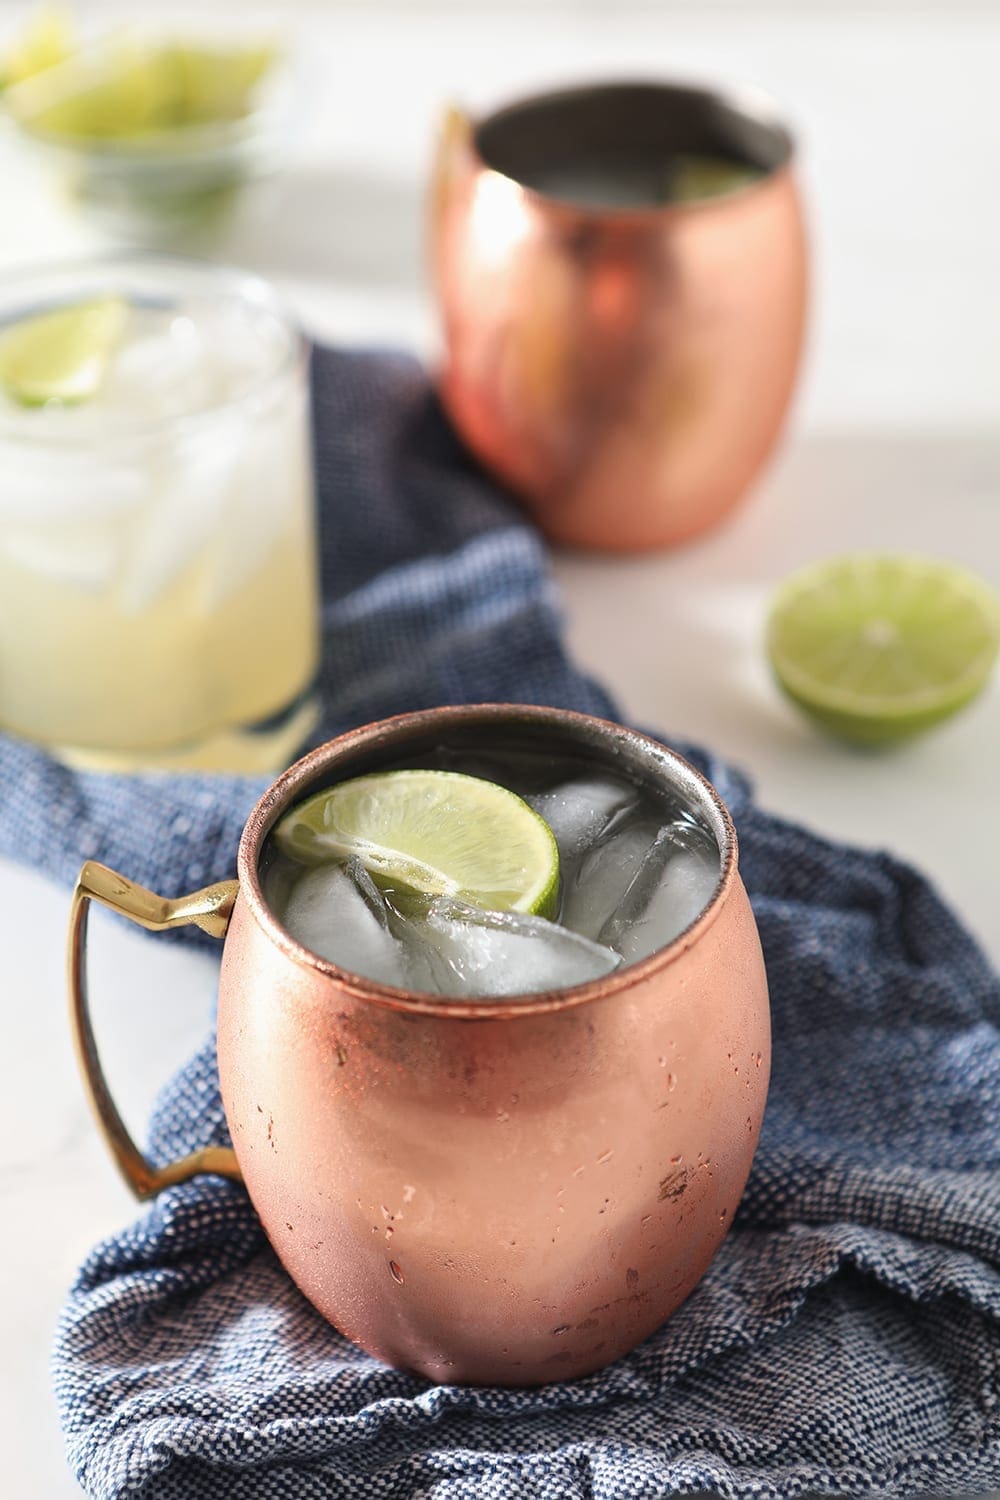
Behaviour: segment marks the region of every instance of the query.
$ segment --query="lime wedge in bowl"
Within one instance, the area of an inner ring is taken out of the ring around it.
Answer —
[[[6,108],[23,128],[42,137],[70,144],[171,151],[187,134],[207,127],[233,125],[248,119],[256,108],[261,87],[280,59],[279,49],[270,43],[224,47],[181,42],[154,44],[127,32],[113,35],[11,85],[5,97]],[[197,134],[191,144],[197,149]]]
[[[1000,645],[1000,599],[981,579],[952,563],[908,555],[854,554],[826,561],[796,573],[780,587],[772,602],[767,625],[767,652],[778,682],[787,695],[819,724],[836,735],[859,744],[885,746],[917,734],[950,717],[978,695],[989,680]]]
[[[26,406],[40,405],[50,401],[76,403],[92,398],[99,390],[111,358],[122,337],[129,307],[121,298],[109,297],[65,307],[19,321],[0,333],[0,384],[8,396]]]
[[[57,5],[44,5],[34,13],[0,60],[0,87],[11,86],[61,63],[71,56],[76,46],[75,28],[69,10]]]
[[[275,829],[275,840],[284,853],[310,864],[357,858],[377,882],[430,895],[452,895],[487,910],[524,912],[552,916],[558,902],[559,864],[556,841],[546,822],[517,795],[492,782],[449,771],[403,770],[362,776],[317,793],[285,814]]]

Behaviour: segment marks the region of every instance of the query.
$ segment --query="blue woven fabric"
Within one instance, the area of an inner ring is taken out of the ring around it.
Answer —
[[[448,1500],[644,1500],[702,1488],[728,1496],[900,1495],[981,1491],[1000,1483],[1000,988],[974,943],[919,875],[889,857],[834,845],[760,811],[742,778],[707,755],[688,750],[731,804],[768,966],[774,1019],[773,1083],[759,1153],[734,1229],[699,1287],[665,1327],[608,1370],[574,1382],[525,1391],[432,1386],[372,1361],[317,1317],[275,1261],[241,1188],[209,1178],[170,1191],[90,1255],[73,1286],[57,1337],[53,1368],[71,1464],[91,1496],[152,1495],[162,1500],[433,1496]],[[418,705],[491,699],[557,704],[614,716],[612,701],[566,661],[543,554],[532,531],[463,458],[414,364],[389,357],[322,353],[315,363],[325,614],[323,734]],[[262,783],[225,778],[124,780],[69,774],[29,747],[0,739],[0,849],[68,882],[84,857],[100,857],[168,894],[232,873],[239,829]],[[163,1092],[151,1127],[150,1152],[161,1160],[227,1137],[210,1042]]]

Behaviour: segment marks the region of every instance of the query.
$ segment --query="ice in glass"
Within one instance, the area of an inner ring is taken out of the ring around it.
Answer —
[[[303,344],[260,281],[182,262],[125,257],[7,281],[0,286],[0,335],[53,310],[121,302],[122,319],[100,380],[84,399],[22,399],[15,386],[0,395],[0,726],[84,761],[257,770],[287,762],[312,722],[308,695],[318,659],[317,594],[308,397]]]

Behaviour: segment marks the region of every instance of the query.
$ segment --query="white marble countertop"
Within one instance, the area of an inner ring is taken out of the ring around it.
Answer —
[[[614,687],[629,718],[711,745],[752,773],[764,804],[833,835],[889,848],[919,863],[958,907],[998,963],[1000,940],[991,845],[1000,840],[996,763],[1000,732],[1000,681],[966,714],[910,748],[879,758],[823,742],[777,697],[762,663],[758,636],[769,588],[797,562],[850,547],[904,547],[969,562],[1000,588],[1000,215],[991,189],[1000,176],[1000,145],[992,104],[1000,60],[1000,14],[974,6],[785,7],[717,0],[698,7],[567,4],[518,5],[292,6],[314,79],[326,75],[277,212],[261,211],[214,252],[274,278],[313,330],[341,341],[399,342],[430,354],[435,336],[421,271],[421,192],[437,110],[452,96],[476,105],[553,81],[595,74],[659,73],[757,81],[782,100],[800,127],[816,259],[816,300],[808,364],[791,433],[779,461],[732,525],[682,552],[633,560],[557,556],[570,643],[580,661]],[[74,1069],[64,1015],[62,955],[67,893],[0,861],[6,1125],[0,1145],[0,1433],[5,1463],[4,1494],[48,1500],[80,1493],[65,1468],[46,1374],[51,1333],[65,1287],[83,1253],[135,1213],[91,1127]],[[137,1131],[156,1088],[201,1036],[210,1013],[214,963],[95,919],[93,991],[107,1069]],[[106,243],[50,194],[25,163],[5,155],[2,264],[60,257]],[[219,17],[248,14],[219,0]],[[0,28],[15,11],[0,5]]]

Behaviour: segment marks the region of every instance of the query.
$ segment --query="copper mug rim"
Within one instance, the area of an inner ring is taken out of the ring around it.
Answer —
[[[240,841],[237,860],[239,895],[268,939],[295,964],[331,978],[357,999],[409,1013],[473,1020],[511,1019],[570,1009],[608,998],[669,967],[698,941],[717,917],[737,877],[738,843],[731,815],[713,785],[681,755],[651,737],[610,720],[565,709],[508,703],[488,703],[425,709],[381,719],[342,734],[307,753],[273,781],[249,813]],[[597,730],[600,737],[638,748],[650,762],[670,767],[674,786],[694,797],[710,822],[720,853],[720,874],[708,905],[675,939],[652,954],[603,977],[566,988],[489,1000],[458,1001],[447,997],[384,985],[342,968],[298,943],[284,928],[264,898],[259,877],[259,863],[265,840],[280,815],[307,790],[321,786],[325,770],[358,749],[404,745],[415,729],[518,721]]]
[[[603,79],[597,82],[559,85],[520,95],[474,118],[453,105],[446,131],[465,129],[470,148],[482,173],[514,187],[534,205],[548,213],[570,219],[639,225],[661,221],[665,218],[715,212],[765,188],[776,175],[794,167],[798,153],[797,140],[774,97],[754,83],[736,82],[726,85],[706,85],[691,79],[635,75]],[[531,109],[571,103],[589,97],[629,93],[656,93],[727,113],[770,133],[774,144],[774,161],[760,167],[761,176],[721,195],[636,206],[594,205],[557,197],[534,187],[492,162],[481,141],[484,133]]]

